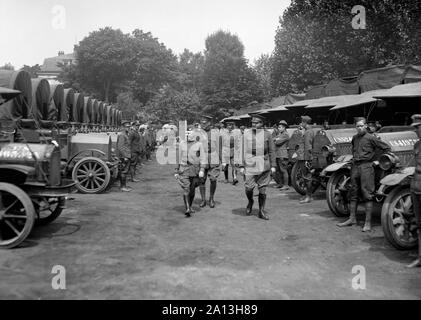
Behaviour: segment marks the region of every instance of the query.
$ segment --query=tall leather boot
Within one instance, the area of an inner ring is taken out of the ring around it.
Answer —
[[[216,191],[217,183],[217,181],[210,181],[210,191],[209,206],[210,208],[214,208],[215,206],[214,195]]]
[[[407,265],[408,268],[412,268],[421,267],[421,230],[418,230],[418,256],[416,260],[411,263],[412,264]]]
[[[136,170],[132,165],[130,169],[130,173],[131,181],[134,182],[140,182],[140,180],[136,179],[135,176],[136,173],[135,172]]]
[[[193,190],[195,189],[191,190],[188,197],[190,209],[190,212],[193,213],[195,212],[192,206],[195,196],[195,190]]]
[[[121,174],[120,179],[120,190],[123,192],[130,192],[131,190],[131,189],[127,187],[127,179],[125,174]]]
[[[233,180],[232,184],[235,186],[238,182],[236,169],[233,165],[232,170],[232,176]]]
[[[342,223],[338,223],[337,226],[342,227],[351,226],[356,224],[357,222],[356,218],[357,208],[358,203],[355,201],[351,201],[349,206],[350,210],[350,215],[349,219]]]
[[[183,195],[183,198],[186,210],[185,213],[186,217],[191,217],[191,212],[189,200],[189,196],[187,195]]]
[[[365,207],[366,215],[365,222],[364,226],[362,230],[364,232],[370,232],[371,230],[371,222],[373,207],[373,203],[372,201],[368,201],[365,203]]]
[[[269,220],[269,218],[266,214],[264,209],[265,207],[266,198],[266,194],[263,194],[259,193],[259,218],[266,220]]]
[[[246,191],[245,192],[248,200],[248,204],[246,210],[246,215],[251,215],[252,209],[254,203],[253,196],[253,189],[246,189]]]
[[[203,208],[204,207],[206,206],[206,186],[204,185],[200,185],[199,189],[200,191],[201,198],[201,202],[199,206]]]

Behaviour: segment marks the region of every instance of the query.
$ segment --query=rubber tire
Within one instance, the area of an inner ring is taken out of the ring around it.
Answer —
[[[292,187],[296,190],[296,192],[302,195],[306,195],[306,190],[300,187],[300,185],[299,185],[296,177],[300,169],[297,160],[294,164],[291,171],[291,183]]]
[[[6,183],[0,183],[0,191],[6,191],[12,194],[20,201],[24,208],[27,217],[23,231],[19,237],[14,241],[10,243],[4,245],[0,243],[0,248],[8,249],[16,247],[22,243],[28,236],[31,232],[34,225],[35,217],[36,214],[34,206],[29,196],[20,188],[12,184]]]
[[[333,173],[330,177],[327,183],[326,192],[326,197],[328,205],[330,210],[335,216],[340,217],[345,217],[349,216],[349,212],[346,212],[337,207],[334,201],[333,202],[334,196],[334,192],[338,183],[338,181],[345,173],[344,169]]]
[[[381,217],[381,221],[383,232],[385,237],[392,246],[399,250],[409,250],[414,248],[417,246],[418,238],[412,243],[406,243],[399,241],[399,239],[395,237],[395,234],[393,224],[390,218],[390,214],[391,206],[395,204],[395,201],[403,196],[403,195],[408,194],[410,195],[410,191],[409,186],[401,186],[403,187],[398,187],[392,190],[387,196],[383,204],[382,208]]]
[[[43,218],[39,218],[39,217],[35,220],[36,225],[44,226],[49,224],[58,218],[61,214],[63,210],[63,208],[60,208],[60,201],[63,201],[63,198],[66,198],[64,197],[59,197],[59,204],[55,210],[48,216]]]
[[[98,158],[94,157],[87,157],[78,161],[75,165],[72,172],[72,179],[76,182],[75,186],[78,190],[80,192],[86,194],[98,194],[104,192],[107,188],[110,182],[111,176],[110,170],[109,169],[106,163],[102,160]],[[76,173],[80,166],[86,162],[96,162],[100,164],[103,168],[105,173],[105,176],[103,184],[98,188],[92,189],[92,190],[82,187],[78,182],[77,177],[77,173]]]

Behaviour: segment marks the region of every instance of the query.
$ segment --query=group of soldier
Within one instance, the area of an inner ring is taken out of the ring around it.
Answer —
[[[151,161],[151,154],[155,148],[156,144],[156,132],[154,128],[150,128],[146,125],[142,125],[138,122],[133,122],[125,121],[122,125],[122,129],[117,138],[116,149],[116,155],[120,160],[120,168],[119,172],[120,178],[120,190],[123,192],[129,192],[133,189],[127,186],[127,176],[129,176],[129,181],[135,182],[135,183],[140,181],[136,177],[138,167],[142,167],[144,161]]]
[[[227,129],[221,126],[217,129],[222,133],[224,130],[230,133],[234,130],[240,130],[240,134],[243,150],[247,150],[239,162],[235,161],[235,142],[230,137],[229,157],[224,156],[224,152],[219,147],[214,145],[216,140],[211,138],[211,117],[203,116],[200,125],[207,135],[204,140],[206,147],[203,153],[203,145],[197,143],[199,139],[187,137],[185,141],[180,142],[185,153],[179,161],[175,171],[175,176],[183,190],[183,197],[186,209],[185,214],[189,218],[194,211],[192,206],[195,195],[195,189],[199,186],[201,198],[200,208],[206,206],[206,179],[210,179],[210,191],[208,204],[211,208],[215,207],[214,197],[217,186],[217,180],[221,169],[226,173],[224,178],[228,181],[228,166],[232,166],[233,184],[238,183],[237,170],[244,176],[245,193],[248,203],[245,212],[246,216],[251,214],[254,203],[253,197],[254,189],[258,189],[259,218],[266,220],[270,219],[265,212],[266,194],[266,189],[272,178],[276,181],[281,190],[288,190],[289,178],[287,167],[289,158],[287,149],[289,136],[286,130],[289,124],[282,119],[272,133],[264,128],[264,117],[256,113],[252,117],[252,129],[236,129],[234,122],[227,122]],[[391,147],[375,135],[380,125],[376,123],[368,123],[365,118],[360,117],[355,119],[355,126],[358,133],[352,137],[352,153],[353,159],[350,179],[351,183],[349,212],[350,216],[344,223],[339,223],[337,227],[346,227],[356,225],[356,215],[359,200],[365,203],[365,221],[362,231],[367,232],[371,231],[371,224],[375,191],[375,174],[373,164],[378,153],[391,153]],[[299,130],[303,130],[304,147],[296,150],[296,156],[305,184],[306,195],[299,202],[303,204],[311,202],[313,190],[311,166],[314,135],[311,124],[312,119],[308,116],[302,116]],[[418,230],[421,230],[421,140],[414,145],[416,168],[411,188],[414,210],[417,221]],[[416,129],[418,135],[421,139],[421,115],[413,115],[413,125]],[[421,267],[421,249],[419,249],[419,256],[409,267]],[[215,162],[215,157],[211,160],[211,154],[219,148],[221,157]],[[196,161],[192,161],[189,154],[196,154]],[[421,243],[421,232],[419,232],[419,243]],[[262,152],[257,152],[260,147]],[[260,139],[256,138],[260,133]]]

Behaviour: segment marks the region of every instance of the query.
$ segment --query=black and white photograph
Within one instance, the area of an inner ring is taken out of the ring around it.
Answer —
[[[259,302],[291,300],[421,300],[421,0],[116,0],[0,0],[0,300],[115,300],[160,301],[150,319],[212,318],[221,315],[229,318],[270,319]]]

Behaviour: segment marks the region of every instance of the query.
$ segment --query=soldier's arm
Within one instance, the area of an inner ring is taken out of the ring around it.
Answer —
[[[268,141],[269,145],[268,147],[269,151],[269,155],[271,166],[272,168],[276,168],[276,159],[275,146],[273,140],[269,138]]]
[[[278,137],[274,140],[275,146],[282,146],[289,141],[289,135],[287,134],[280,134],[282,135]]]
[[[373,144],[374,144],[375,148],[377,148],[381,150],[386,153],[389,152],[391,152],[391,147],[385,142],[381,140],[374,137],[370,139]]]

